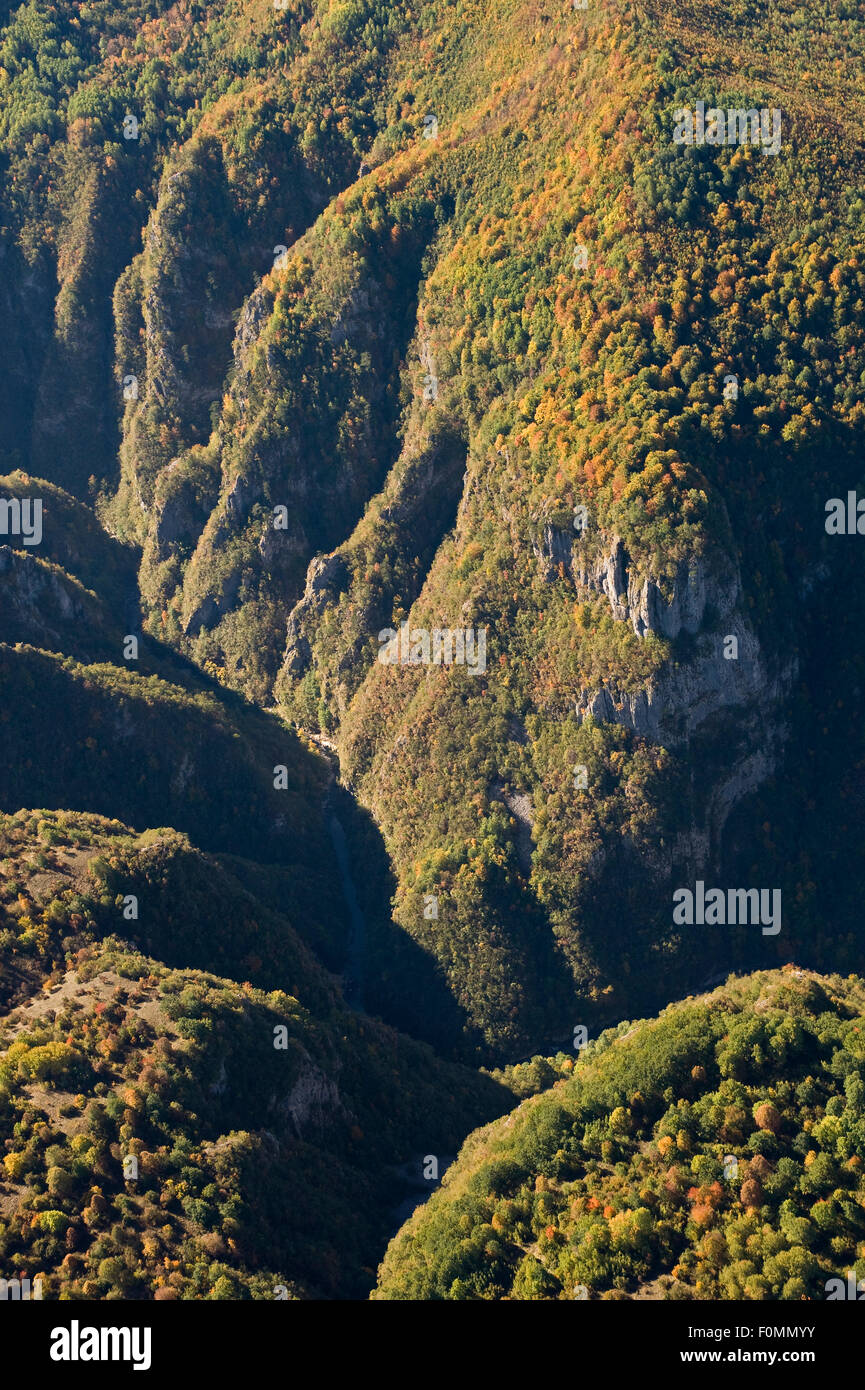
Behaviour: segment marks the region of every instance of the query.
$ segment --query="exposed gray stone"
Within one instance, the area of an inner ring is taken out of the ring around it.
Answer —
[[[795,656],[771,670],[753,628],[741,610],[741,583],[730,557],[717,552],[681,563],[668,584],[635,573],[621,539],[608,536],[592,559],[578,559],[575,577],[579,591],[604,594],[617,621],[628,621],[639,638],[653,634],[674,642],[685,632],[694,640],[685,657],[674,654],[642,690],[620,690],[614,681],[579,693],[577,715],[622,724],[639,736],[672,749],[685,749],[699,731],[725,721],[730,734],[730,768],[708,791],[705,824],[692,827],[693,855],[698,864],[716,850],[728,814],[736,802],[756,789],[776,769],[787,730],[783,708],[798,669]],[[733,659],[724,656],[726,638],[736,637],[739,655]]]

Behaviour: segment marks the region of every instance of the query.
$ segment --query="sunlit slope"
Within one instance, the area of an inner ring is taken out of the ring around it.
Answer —
[[[846,704],[861,686],[861,606],[853,538],[827,537],[823,506],[861,483],[863,346],[862,81],[863,21],[846,2],[804,11],[792,3],[713,9],[700,5],[534,4],[231,6],[149,13],[146,24],[120,10],[110,37],[99,5],[76,17],[17,12],[6,31],[6,238],[13,365],[32,362],[8,409],[17,461],[100,501],[100,514],[123,541],[139,543],[147,627],[225,683],[339,742],[345,776],[381,826],[396,876],[394,918],[438,980],[418,989],[384,919],[368,933],[380,1008],[413,1008],[412,1027],[435,1033],[442,985],[454,1003],[449,1045],[504,1059],[567,1038],[575,1026],[645,1009],[727,967],[777,963],[798,953],[820,968],[853,968],[861,957],[854,850],[864,750]],[[671,891],[696,879],[784,889],[783,932],[684,933],[672,922]],[[380,636],[405,621],[410,632],[485,632],[484,667],[380,664]],[[757,143],[681,145],[673,136],[696,106],[756,112]]]
[[[865,1262],[865,1217],[861,1155],[865,1117],[862,1034],[863,986],[860,978],[821,977],[789,968],[735,980],[709,995],[670,1006],[655,1020],[623,1025],[605,1034],[577,1060],[559,1058],[564,1077],[510,1115],[471,1135],[440,1189],[395,1237],[380,1268],[376,1299],[664,1299],[824,1300],[852,1268],[861,1279]]]
[[[448,1152],[471,1125],[501,1110],[508,1094],[489,1079],[438,1061],[429,1050],[374,1022],[336,1010],[314,1013],[283,990],[263,991],[197,970],[170,970],[115,937],[97,947],[83,947],[38,998],[8,1014],[0,1026],[0,1126],[4,1140],[0,1250],[7,1266],[43,1283],[43,1299],[256,1299],[363,1296],[371,1282],[374,1263],[390,1228],[397,1181],[392,1165],[418,1151]]]

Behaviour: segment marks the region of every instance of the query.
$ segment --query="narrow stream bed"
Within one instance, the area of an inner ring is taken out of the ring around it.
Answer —
[[[345,900],[349,916],[350,932],[346,959],[344,996],[350,1008],[364,1013],[364,963],[366,944],[366,923],[359,904],[355,885],[351,872],[346,836],[342,825],[335,813],[330,809],[328,816],[328,830],[333,844]]]

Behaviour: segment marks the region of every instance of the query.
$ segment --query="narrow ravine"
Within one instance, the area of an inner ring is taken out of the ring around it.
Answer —
[[[338,782],[340,766],[337,746],[322,736],[310,734],[311,738],[327,758],[332,771],[323,802],[324,813],[333,846],[350,923],[350,935],[343,976],[345,1001],[356,1012],[365,1012],[365,992],[364,988],[366,937],[366,921],[360,905],[356,886],[352,873],[350,856],[344,826],[336,812],[334,790]],[[389,1239],[395,1236],[417,1208],[423,1205],[440,1185],[445,1172],[455,1160],[455,1154],[415,1153],[406,1161],[391,1168],[394,1182],[394,1204],[390,1214]],[[435,1176],[429,1175],[430,1159],[435,1159]]]
[[[327,823],[337,862],[344,896],[349,915],[350,931],[345,967],[344,998],[350,1007],[359,1012],[364,1012],[364,965],[366,945],[366,925],[364,916],[359,904],[356,888],[351,872],[348,848],[344,829],[334,810],[328,806],[326,800]]]

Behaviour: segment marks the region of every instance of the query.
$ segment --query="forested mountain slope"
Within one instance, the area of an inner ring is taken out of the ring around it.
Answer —
[[[4,1278],[40,1279],[48,1299],[339,1298],[366,1296],[405,1189],[399,1166],[455,1150],[474,1125],[506,1109],[513,1093],[490,1077],[446,1060],[348,1003],[350,984],[361,997],[364,965],[356,950],[332,823],[336,810],[350,835],[356,812],[322,756],[277,719],[218,685],[172,649],[142,634],[134,611],[134,555],[99,531],[84,504],[39,479],[17,473],[0,481],[7,500],[38,491],[44,503],[40,546],[0,547],[0,725],[4,752],[0,802],[0,1261]]]
[[[385,1299],[586,1299],[634,1298],[790,1300],[838,1298],[836,1282],[865,1272],[865,1189],[862,1152],[865,1135],[865,1060],[862,1025],[865,994],[861,978],[822,977],[790,967],[730,981],[721,990],[669,1007],[657,1018],[608,1030],[575,1061],[564,1057],[513,1072],[563,1073],[550,1088],[471,1136],[440,1189],[391,1242],[374,1297]]]
[[[326,770],[283,726],[214,689],[216,682],[338,744],[343,776],[382,832],[357,821],[355,855],[372,846],[366,895],[371,1008],[462,1058],[504,1062],[662,1003],[723,970],[789,961],[845,972],[861,964],[862,626],[859,537],[826,534],[825,502],[862,486],[865,270],[863,176],[863,19],[849,0],[727,5],[509,0],[191,5],[30,2],[8,10],[0,43],[0,263],[3,462],[20,490],[43,489],[57,516],[73,506],[110,533],[111,593],[65,558],[60,539],[1,563],[9,593],[6,721],[13,745],[1,806],[51,805],[116,817],[139,833],[167,821],[201,850],[279,863],[287,839],[338,899],[320,809]],[[677,926],[671,894],[699,880],[782,892],[782,928]],[[381,633],[484,632],[483,661],[383,664]],[[766,112],[757,143],[677,144],[682,108]],[[140,597],[150,648],[133,678],[117,651]],[[123,771],[119,752],[130,724],[159,786]],[[44,690],[57,737],[50,761],[34,754],[50,735],[26,696]],[[106,732],[104,768],[87,744],[93,720]],[[289,798],[291,833],[275,825],[274,797]],[[288,765],[291,791],[270,790],[275,764]]]
[[[417,1153],[449,1154],[476,1122],[502,1111],[509,1094],[491,1080],[437,1059],[429,1048],[321,998],[292,966],[293,985],[309,1007],[280,987],[265,990],[199,969],[172,970],[115,936],[79,949],[45,981],[44,990],[7,1014],[0,1025],[0,1127],[5,1149],[0,1177],[0,1257],[6,1270],[42,1280],[44,1298],[101,1299],[256,1298],[357,1298],[366,1295],[383,1245],[393,1229],[393,1209],[401,1191],[396,1166]],[[81,939],[80,910],[62,893],[39,903],[55,933],[60,925]],[[41,919],[20,927],[25,949],[46,934]],[[80,825],[70,817],[54,844],[77,846]],[[206,908],[211,918],[220,911],[216,890]]]

